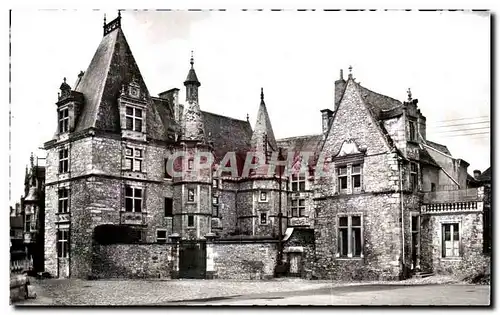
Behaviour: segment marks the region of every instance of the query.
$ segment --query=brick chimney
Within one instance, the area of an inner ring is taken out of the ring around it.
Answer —
[[[168,100],[173,106],[174,110],[174,116],[176,121],[179,121],[183,109],[180,108],[178,99],[179,89],[177,88],[173,88],[166,91],[159,93],[158,96],[159,98]]]
[[[346,86],[346,82],[343,78],[343,71],[341,68],[340,72],[340,76],[339,80],[335,81],[335,85],[334,106],[334,111],[338,107]]]
[[[322,111],[321,109],[322,117],[322,128],[323,138],[325,139],[329,130],[333,115],[334,112],[332,110],[328,109],[323,109]]]

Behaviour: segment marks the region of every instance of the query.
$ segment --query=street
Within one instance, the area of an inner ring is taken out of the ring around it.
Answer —
[[[32,280],[38,298],[19,302],[19,306],[39,305],[135,305],[154,306],[209,305],[378,305],[488,305],[490,300],[490,285],[469,285],[437,277],[433,279],[427,279],[385,282],[345,283],[323,280],[310,281],[299,279],[277,279],[266,281],[202,280],[100,280],[92,281],[72,279],[66,280]]]

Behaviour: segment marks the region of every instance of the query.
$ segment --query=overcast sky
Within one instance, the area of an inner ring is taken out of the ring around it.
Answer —
[[[184,102],[183,82],[189,70],[190,51],[194,49],[195,67],[200,82],[200,106],[204,110],[242,119],[248,114],[254,126],[262,87],[276,138],[321,133],[320,109],[333,108],[334,82],[343,68],[346,78],[349,65],[353,66],[353,76],[367,88],[403,101],[407,98],[406,90],[411,87],[413,98],[419,99],[419,108],[427,118],[427,139],[447,145],[453,155],[470,163],[469,174],[475,169],[485,170],[490,164],[490,144],[489,132],[490,106],[490,19],[488,14],[456,12],[409,12],[401,11],[379,12],[241,12],[188,12],[124,11],[122,15],[122,28],[152,96],[174,87],[181,88],[181,101]],[[86,70],[102,38],[103,11],[12,11],[12,80],[12,156],[11,206],[22,194],[25,168],[31,151],[44,155],[38,148],[53,137],[56,127],[56,107],[57,95],[64,76],[72,87],[80,70]],[[116,11],[106,11],[108,22],[116,17]]]

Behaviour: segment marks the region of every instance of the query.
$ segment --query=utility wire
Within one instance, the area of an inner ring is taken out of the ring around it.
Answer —
[[[455,126],[472,125],[476,124],[489,123],[490,121],[488,120],[486,121],[477,122],[469,123],[465,123],[449,125],[443,125],[435,126],[435,128],[451,127]]]
[[[442,131],[431,132],[431,133],[436,134],[444,133],[455,132],[459,132],[473,130],[490,129],[490,127],[477,127],[479,128],[474,128],[458,129]]]
[[[488,118],[490,117],[488,116],[480,116],[476,117],[468,117],[462,118],[452,119],[437,121],[435,122],[443,122],[456,121],[473,119]]]
[[[441,137],[450,137],[465,136],[478,135],[489,134],[489,132],[481,132],[477,133],[472,133],[466,134],[450,135],[445,135]]]

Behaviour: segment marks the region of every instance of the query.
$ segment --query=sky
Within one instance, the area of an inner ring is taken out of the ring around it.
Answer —
[[[463,159],[470,163],[469,174],[475,169],[484,170],[490,166],[490,27],[490,14],[466,12],[421,12],[415,11],[339,12],[203,11],[199,12],[177,11],[123,11],[122,28],[151,95],[176,87],[180,89],[180,101],[184,101],[185,95],[183,83],[189,70],[190,51],[194,51],[195,68],[201,84],[199,93],[201,110],[217,113],[244,120],[248,114],[253,127],[260,101],[260,87],[264,88],[265,100],[276,138],[321,133],[321,109],[333,108],[334,84],[342,68],[346,78],[349,65],[357,82],[371,90],[404,101],[409,87],[413,97],[419,100],[418,106],[427,119],[427,139],[447,145],[454,157]],[[43,143],[52,139],[57,127],[55,102],[64,76],[72,88],[79,72],[87,68],[102,38],[104,12],[109,22],[117,16],[116,10],[83,10],[13,10],[11,24],[11,205],[18,201],[23,191],[24,173],[31,152],[44,158]]]

